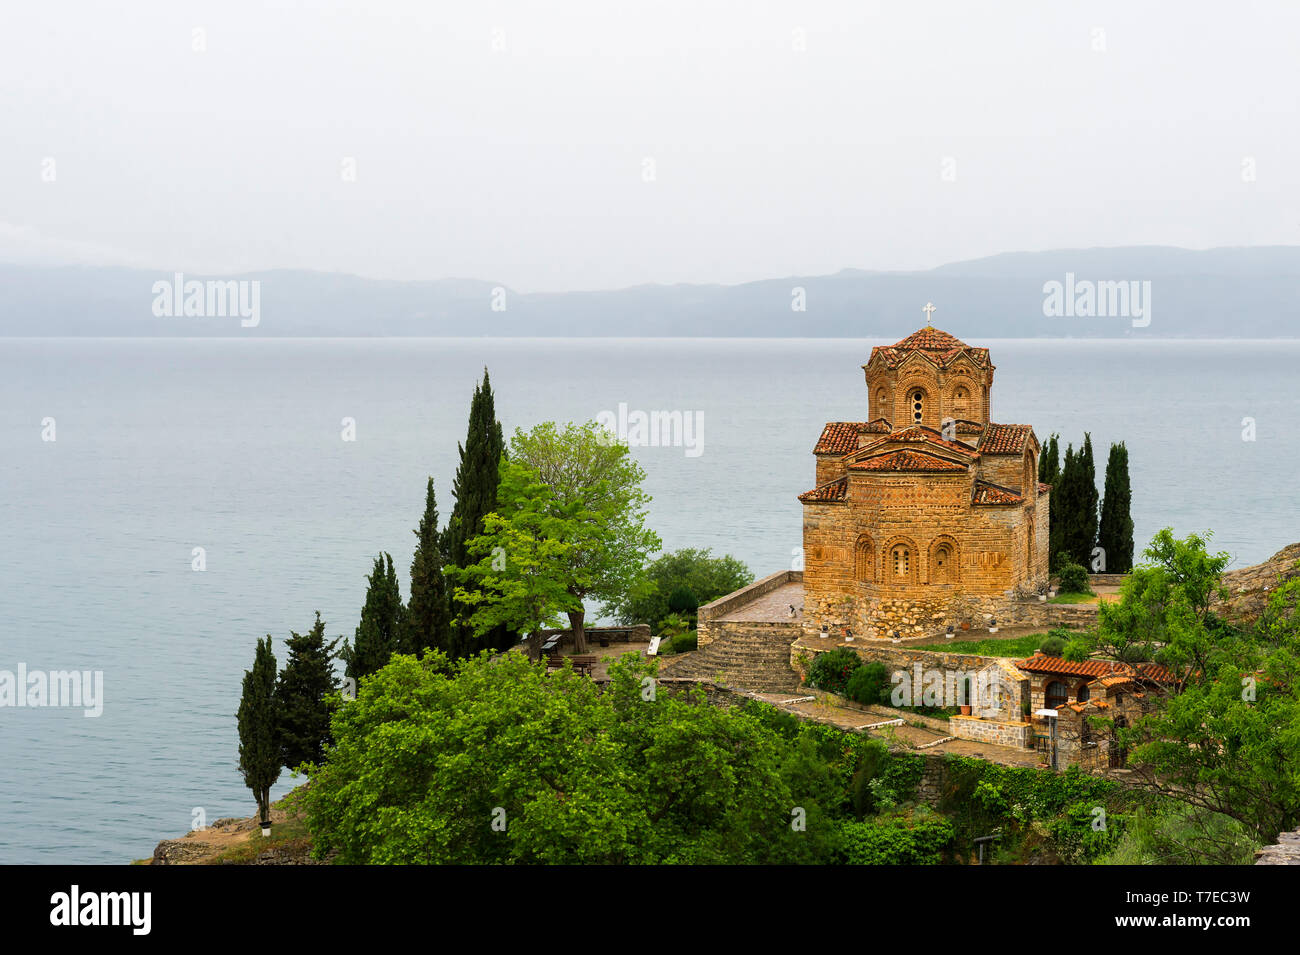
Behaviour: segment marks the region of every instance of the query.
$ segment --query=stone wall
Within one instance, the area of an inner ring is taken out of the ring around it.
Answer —
[[[949,718],[949,734],[958,738],[1014,747],[1030,748],[1032,741],[1031,725],[1026,722],[1005,723],[976,717],[959,715]]]
[[[723,619],[759,598],[787,584],[802,582],[804,572],[789,570],[776,572],[758,580],[746,587],[723,596],[697,609],[697,646],[704,647],[719,637],[726,628],[719,626]],[[747,627],[778,626],[790,627],[790,621],[773,622],[749,621],[743,624]]]

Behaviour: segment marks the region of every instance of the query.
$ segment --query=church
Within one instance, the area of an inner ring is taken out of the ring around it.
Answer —
[[[1013,615],[1016,602],[1045,587],[1048,579],[1048,505],[1051,488],[1037,481],[1040,444],[1030,425],[994,423],[990,418],[994,367],[988,349],[971,346],[929,325],[893,345],[875,347],[864,367],[867,409],[864,422],[827,422],[813,451],[816,462],[815,487],[798,497],[803,506],[804,631],[825,631],[880,638],[938,632],[949,626],[987,626],[990,618]]]

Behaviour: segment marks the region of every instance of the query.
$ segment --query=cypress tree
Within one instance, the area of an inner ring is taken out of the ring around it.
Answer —
[[[1051,548],[1050,561],[1053,570],[1059,569],[1061,556],[1066,555],[1073,559],[1075,540],[1074,523],[1077,476],[1076,456],[1071,445],[1067,445],[1063,464],[1053,489],[1050,510],[1049,547]]]
[[[269,819],[269,791],[281,774],[282,752],[279,731],[279,715],[276,688],[276,661],[272,648],[271,636],[267,635],[264,641],[258,641],[253,669],[244,673],[241,701],[237,713],[239,743],[239,767],[246,785],[253,792],[261,819]]]
[[[1099,544],[1105,551],[1108,572],[1125,573],[1131,570],[1134,551],[1133,524],[1131,513],[1131,492],[1127,451],[1124,441],[1110,446],[1106,471],[1104,493],[1099,528]]]
[[[470,408],[466,440],[459,448],[460,460],[452,488],[455,502],[443,539],[443,563],[463,568],[477,561],[468,554],[468,541],[482,534],[484,517],[496,508],[500,461],[506,450],[502,428],[495,415],[494,397],[486,367],[482,383],[476,386]],[[492,630],[476,643],[471,630],[464,622],[473,610],[452,598],[450,605],[454,621],[449,657],[469,656],[478,645],[504,650],[518,639],[503,626]]]
[[[425,511],[416,530],[417,543],[411,566],[410,598],[405,619],[406,623],[402,649],[406,653],[417,654],[430,647],[450,652],[451,626],[447,586],[443,575],[441,545],[433,478],[429,477],[427,482]]]
[[[1092,552],[1098,541],[1098,509],[1099,497],[1096,480],[1096,471],[1090,433],[1085,433],[1085,439],[1078,460],[1080,470],[1079,485],[1079,526],[1080,544],[1079,555],[1075,560],[1092,572]]]
[[[293,631],[286,643],[289,656],[279,678],[277,690],[279,700],[281,741],[283,765],[292,769],[304,763],[324,764],[325,748],[330,739],[330,705],[327,697],[338,688],[332,662],[337,641],[325,642],[325,624],[317,611],[314,625],[305,636]]]
[[[384,667],[392,654],[400,649],[403,610],[398,583],[390,554],[384,553],[375,559],[373,570],[369,577],[367,594],[352,645],[345,645],[341,657],[347,662],[346,675],[358,681]]]
[[[1059,435],[1053,433],[1045,443],[1039,459],[1039,472],[1038,481],[1053,485],[1060,476],[1060,468],[1058,439]]]

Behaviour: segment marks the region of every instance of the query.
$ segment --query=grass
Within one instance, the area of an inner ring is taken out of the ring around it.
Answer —
[[[1033,655],[1047,634],[1037,633],[1011,639],[989,639],[974,641],[954,641],[943,640],[931,643],[917,645],[918,649],[938,648],[942,647],[953,652],[998,657],[1028,657]]]
[[[1053,598],[1049,598],[1048,603],[1057,604],[1081,604],[1096,603],[1098,600],[1098,595],[1090,592],[1088,593],[1063,593]]]
[[[307,850],[311,843],[311,836],[304,820],[300,816],[290,815],[286,820],[273,824],[271,838],[264,838],[259,830],[254,830],[249,839],[227,849],[205,861],[206,865],[247,865],[252,863],[263,850],[280,847],[293,850]]]

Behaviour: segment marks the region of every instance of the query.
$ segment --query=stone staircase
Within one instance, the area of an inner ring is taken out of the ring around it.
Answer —
[[[795,692],[800,686],[798,674],[790,667],[790,646],[798,633],[788,628],[756,627],[751,630],[728,633],[699,650],[662,658],[659,671],[661,677],[696,679],[721,682],[729,688],[763,692]]]

